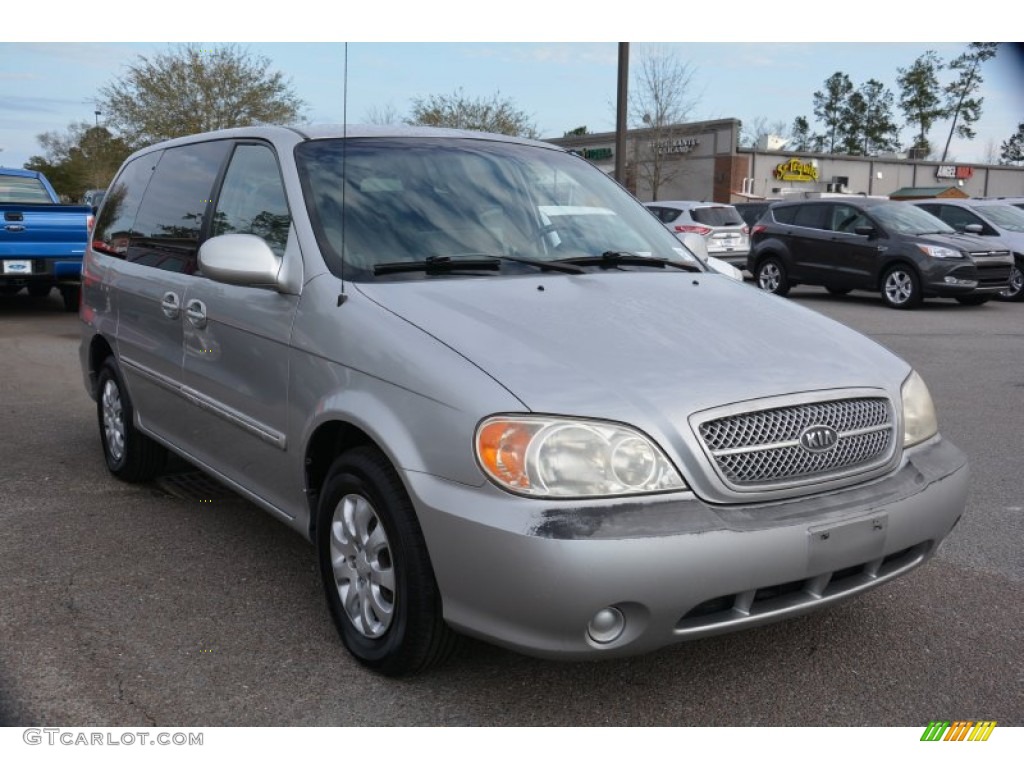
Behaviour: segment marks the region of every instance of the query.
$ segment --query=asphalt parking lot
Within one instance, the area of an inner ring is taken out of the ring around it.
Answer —
[[[791,299],[854,327],[901,355],[918,369],[933,392],[942,432],[970,456],[973,473],[968,512],[936,558],[908,576],[825,612],[760,629],[681,645],[639,658],[588,664],[540,661],[471,641],[448,665],[417,678],[398,681],[376,677],[348,658],[330,622],[320,589],[313,548],[268,515],[227,492],[197,486],[183,465],[161,482],[133,487],[110,478],[103,463],[92,404],[82,386],[77,356],[78,318],[63,312],[58,295],[36,301],[25,295],[0,300],[0,412],[3,422],[0,473],[0,725],[218,726],[223,725],[801,725],[925,726],[930,719],[994,719],[1001,725],[1024,725],[1024,549],[1024,462],[1024,305],[996,303],[974,308],[934,299],[912,313],[887,310],[876,296],[831,297],[819,288],[796,288]]]

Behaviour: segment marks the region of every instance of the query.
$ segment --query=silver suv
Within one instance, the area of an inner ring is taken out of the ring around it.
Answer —
[[[658,201],[645,204],[677,238],[683,239],[687,233],[696,233],[705,238],[709,255],[716,257],[741,270],[745,268],[750,247],[750,229],[737,209],[731,205],[714,203],[690,201]]]
[[[930,558],[964,512],[969,468],[963,455],[939,435],[929,390],[909,365],[859,334],[780,299],[708,271],[629,194],[584,159],[544,143],[476,133],[425,129],[258,127],[178,139],[142,150],[125,161],[104,202],[84,267],[81,362],[109,471],[128,482],[153,478],[170,449],[259,505],[315,545],[328,606],[345,646],[363,664],[390,676],[414,672],[445,659],[460,632],[548,658],[600,658],[645,652],[671,643],[760,625],[832,604],[900,576]]]

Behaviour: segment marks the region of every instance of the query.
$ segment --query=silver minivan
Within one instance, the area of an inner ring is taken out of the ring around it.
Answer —
[[[906,362],[841,324],[706,269],[645,207],[583,158],[541,142],[462,131],[347,127],[234,129],[164,142],[128,158],[104,199],[84,265],[81,360],[86,388],[95,400],[102,447],[109,471],[126,482],[152,479],[170,449],[263,508],[315,544],[327,602],[345,646],[364,665],[390,676],[415,672],[446,658],[460,633],[550,658],[603,658],[645,652],[679,641],[753,627],[832,604],[898,577],[930,558],[965,510],[968,470],[966,458],[939,434],[928,387]]]

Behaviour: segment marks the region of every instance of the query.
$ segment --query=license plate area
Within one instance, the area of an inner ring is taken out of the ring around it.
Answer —
[[[888,527],[888,515],[883,512],[866,519],[843,523],[812,527],[808,529],[808,572],[814,574],[825,573],[858,564],[870,562],[882,558],[884,553]]]
[[[8,275],[27,275],[32,273],[32,264],[31,260],[3,260],[3,274]]]

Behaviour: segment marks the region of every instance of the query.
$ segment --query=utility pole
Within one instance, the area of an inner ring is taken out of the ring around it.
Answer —
[[[626,129],[628,105],[628,78],[629,42],[619,42],[618,47],[618,72],[615,150],[615,179],[624,186],[626,182]]]

